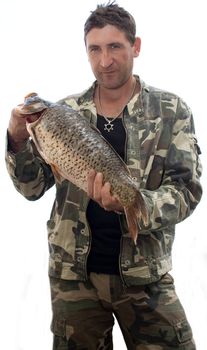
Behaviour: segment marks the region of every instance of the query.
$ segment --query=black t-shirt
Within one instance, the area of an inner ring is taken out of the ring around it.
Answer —
[[[87,211],[87,218],[91,230],[92,238],[91,249],[88,257],[87,266],[88,272],[93,272],[111,274],[119,274],[119,261],[120,245],[121,231],[119,219],[119,215],[112,211],[106,211],[94,201],[90,199]],[[123,160],[124,159],[126,134],[124,126],[121,118],[115,119],[113,129],[109,132],[103,128],[107,122],[103,117],[98,115],[97,123],[97,127],[105,138],[113,147]]]

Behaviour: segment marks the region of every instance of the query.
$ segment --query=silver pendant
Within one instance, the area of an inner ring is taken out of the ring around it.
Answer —
[[[109,120],[107,124],[104,124],[104,130],[108,131],[109,132],[113,130],[113,126],[114,126]]]

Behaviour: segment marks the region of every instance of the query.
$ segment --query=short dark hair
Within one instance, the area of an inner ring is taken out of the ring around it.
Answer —
[[[84,39],[86,42],[86,37],[90,30],[94,28],[103,28],[108,24],[112,25],[116,27],[120,30],[124,32],[127,38],[132,45],[134,44],[136,37],[136,24],[134,19],[132,15],[113,1],[111,3],[110,0],[107,4],[103,4],[97,5],[97,7],[93,12],[92,10],[90,15],[86,21],[84,27]]]

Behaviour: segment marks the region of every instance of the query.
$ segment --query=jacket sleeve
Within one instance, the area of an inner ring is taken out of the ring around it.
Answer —
[[[36,200],[40,198],[54,183],[54,177],[51,170],[50,166],[42,159],[31,140],[28,141],[25,147],[22,151],[15,154],[12,153],[9,148],[9,142],[7,136],[6,143],[6,154],[5,156],[6,166],[11,179],[17,191],[21,193],[26,199],[31,200]]]
[[[200,152],[195,135],[193,116],[187,105],[180,99],[179,99],[172,128],[172,133],[164,164],[161,184],[157,189],[153,190],[143,189],[141,191],[147,205],[149,214],[149,225],[146,229],[162,229],[162,228],[170,225],[174,225],[182,221],[191,214],[201,199],[202,191],[200,180],[202,169],[199,157]]]

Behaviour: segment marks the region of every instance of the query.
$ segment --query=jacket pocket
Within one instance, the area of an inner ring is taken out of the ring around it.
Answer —
[[[51,325],[51,327],[50,327],[53,334],[57,336],[64,337],[66,336],[66,320],[64,319],[58,320],[53,317]]]
[[[177,338],[179,344],[183,344],[189,342],[191,339],[192,341],[192,331],[190,326],[187,320],[183,320],[174,325],[174,328]]]
[[[72,326],[70,326],[66,319],[58,319],[54,317],[53,318],[51,324],[51,330],[54,335],[60,337],[68,339],[66,340],[68,341],[74,333],[74,330]]]

